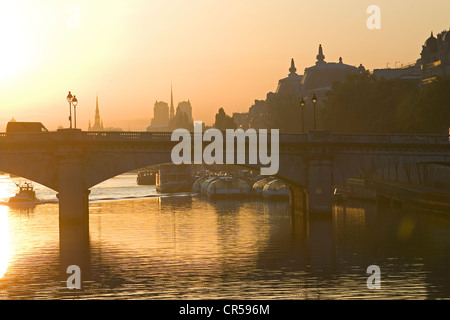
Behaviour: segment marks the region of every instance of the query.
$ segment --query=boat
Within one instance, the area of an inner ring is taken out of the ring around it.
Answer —
[[[339,186],[335,186],[333,192],[332,196],[332,200],[336,202],[340,202],[344,201],[348,199],[348,194],[346,191],[346,190]]]
[[[220,178],[216,176],[207,177],[207,178],[201,182],[199,193],[202,195],[207,195],[207,190],[209,186],[210,183]]]
[[[230,177],[219,177],[208,184],[206,193],[209,198],[231,198],[242,197],[248,195],[250,191],[250,187],[248,183],[241,179]]]
[[[264,188],[266,184],[275,179],[274,177],[266,177],[268,178],[264,178],[257,181],[253,184],[252,189],[253,194],[260,196],[261,196]]]
[[[8,202],[11,203],[33,203],[37,202],[38,199],[37,199],[31,182],[25,182],[21,185],[16,184],[19,188],[19,192],[15,196],[10,198]]]
[[[164,165],[159,165],[156,174],[156,190],[161,193],[191,192],[192,187],[192,175],[191,166],[182,164],[178,165],[172,164],[162,164]]]
[[[192,192],[195,193],[200,193],[201,187],[204,181],[210,177],[208,176],[204,176],[199,178],[193,183],[192,190]]]
[[[280,199],[280,200],[284,199],[289,198],[290,194],[290,190],[287,184],[282,181],[278,179],[275,179],[270,181],[263,187],[262,194],[265,198],[276,199]]]
[[[156,174],[153,170],[145,169],[147,170],[138,171],[136,181],[138,185],[155,185],[156,183]]]

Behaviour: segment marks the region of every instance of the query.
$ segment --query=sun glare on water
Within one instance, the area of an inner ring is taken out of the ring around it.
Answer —
[[[8,210],[8,206],[0,206],[0,280],[6,272],[8,265],[10,254],[9,231]]]

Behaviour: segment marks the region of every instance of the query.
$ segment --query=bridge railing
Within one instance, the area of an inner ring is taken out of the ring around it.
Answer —
[[[172,132],[82,132],[85,139],[90,140],[128,140],[149,141],[170,141]]]
[[[58,141],[69,139],[79,141],[170,141],[172,132],[130,132],[118,131],[89,132],[65,130],[67,131],[24,133],[0,133],[0,142],[27,142]],[[362,134],[321,132],[310,132],[306,134],[280,134],[280,143],[336,142],[337,143],[364,143],[423,144],[450,143],[449,135],[425,135],[403,134]],[[271,137],[268,137],[269,142]]]
[[[360,134],[338,133],[333,133],[331,140],[333,142],[360,143],[396,143],[400,144],[405,143],[409,144],[432,143],[449,143],[450,139],[449,135],[425,135],[403,134]]]

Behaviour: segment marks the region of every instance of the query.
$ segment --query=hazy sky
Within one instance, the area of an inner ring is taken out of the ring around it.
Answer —
[[[155,0],[102,1],[74,0],[0,0],[0,128],[2,132],[13,115],[17,121],[42,121],[51,131],[60,125],[67,127],[69,108],[65,98],[69,90],[78,97],[77,125],[86,131],[89,119],[94,120],[95,97],[98,92],[100,110],[105,126],[121,127],[126,130],[145,130],[153,115],[153,106],[156,100],[170,101],[170,84],[173,83],[175,104],[188,99],[192,102],[194,119],[211,124],[218,109],[222,106],[227,113],[247,111],[255,99],[265,99],[266,93],[275,90],[279,79],[287,76],[291,58],[295,59],[298,74],[315,63],[319,43],[323,46],[326,61],[336,62],[341,55],[344,63],[355,65],[363,64],[368,69],[404,64],[415,61],[420,56],[421,46],[433,30],[435,34],[450,27],[450,0],[341,0],[306,1],[302,0]],[[370,5],[378,5],[381,10],[381,30],[368,30],[366,23],[370,15],[366,11]]]

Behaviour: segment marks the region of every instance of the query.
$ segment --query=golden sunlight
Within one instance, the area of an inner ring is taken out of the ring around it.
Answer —
[[[2,50],[0,50],[0,81],[3,81],[8,78],[17,74],[26,68],[31,53],[28,49],[27,40],[25,36],[25,32],[22,21],[16,18],[21,15],[22,7],[12,2],[2,2],[0,5],[0,40],[2,44]]]
[[[0,280],[6,272],[8,265],[10,254],[9,231],[8,210],[8,206],[0,206]]]
[[[0,175],[0,202],[6,202],[12,197],[16,194],[17,188],[14,181],[6,174],[7,175]]]

